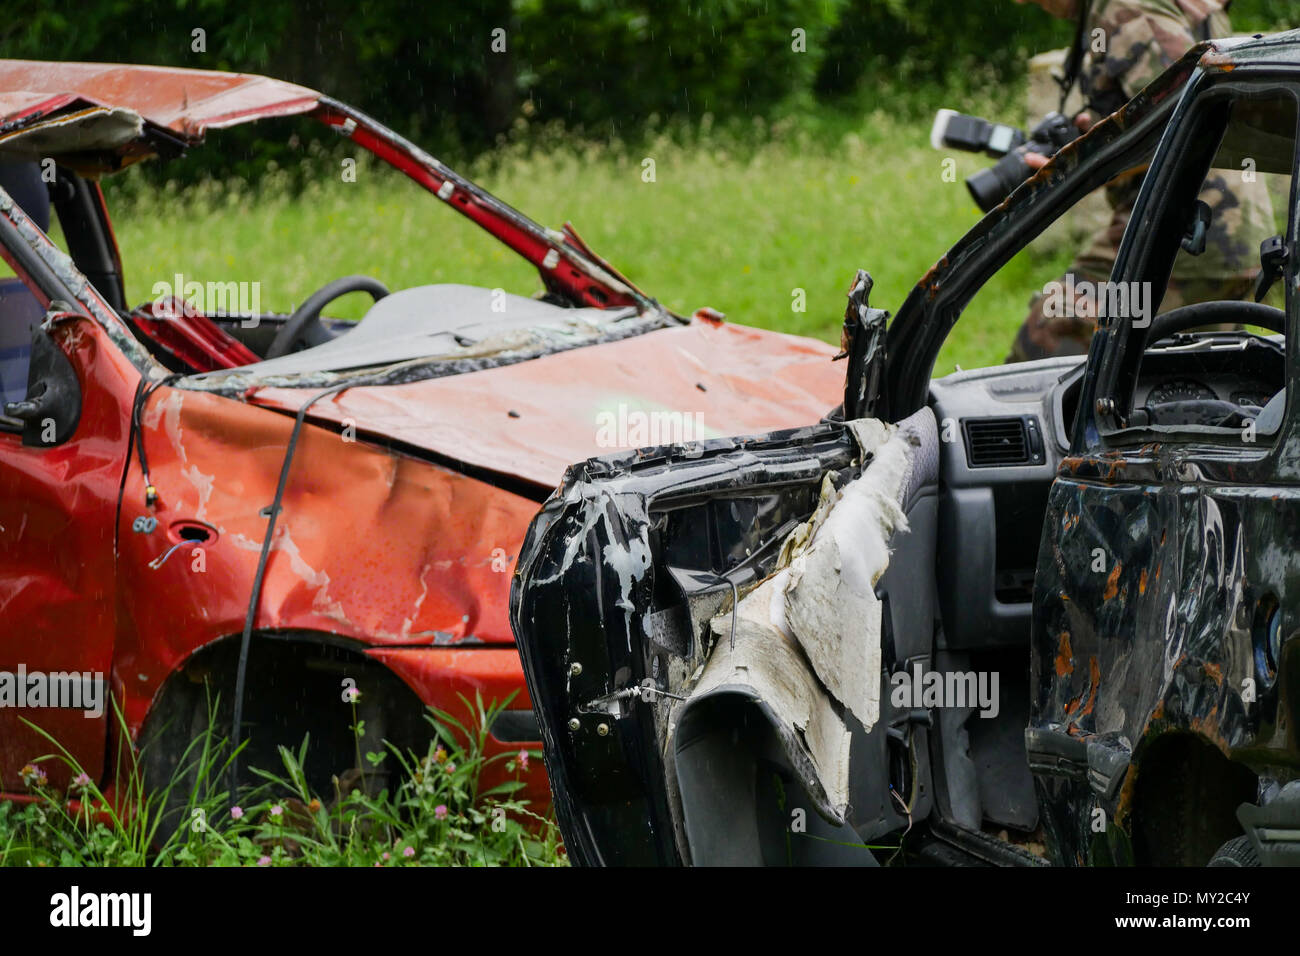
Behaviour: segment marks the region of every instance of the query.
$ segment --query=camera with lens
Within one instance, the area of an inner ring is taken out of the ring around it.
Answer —
[[[938,150],[945,147],[971,152],[982,152],[999,159],[995,164],[966,178],[965,182],[970,194],[982,212],[986,213],[1000,203],[1021,183],[1036,171],[1024,161],[1025,154],[1031,152],[1050,157],[1080,134],[1079,130],[1059,112],[1051,112],[1027,134],[1021,129],[942,108],[937,113],[931,133],[931,145]]]

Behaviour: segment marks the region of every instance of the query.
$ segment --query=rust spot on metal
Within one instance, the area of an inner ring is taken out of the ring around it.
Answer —
[[[1127,826],[1135,795],[1137,778],[1140,771],[1135,764],[1126,775],[1118,797],[1114,820],[1117,825]]]
[[[1103,594],[1103,600],[1109,601],[1115,598],[1118,593],[1118,583],[1122,568],[1121,562],[1116,562],[1107,578],[1107,584]]]
[[[1058,652],[1055,662],[1055,671],[1058,677],[1063,677],[1073,672],[1072,650],[1070,643],[1070,636],[1068,632],[1062,632],[1058,639]]]
[[[1072,736],[1090,736],[1090,734],[1077,726],[1077,718],[1091,714],[1094,709],[1099,688],[1099,667],[1096,656],[1092,655],[1089,659],[1090,685],[1088,689],[1088,696],[1086,701],[1082,700],[1082,693],[1067,702],[1063,709],[1064,713],[1072,719],[1066,729],[1068,734]]]
[[[1099,687],[1099,682],[1100,678],[1098,661],[1096,656],[1092,655],[1089,659],[1090,685],[1090,691],[1088,699],[1080,711],[1080,716],[1091,714],[1095,706]]]
[[[928,287],[939,273],[947,269],[948,265],[948,259],[946,254],[927,270],[918,283],[920,287]]]
[[[1222,733],[1219,723],[1218,704],[1205,713],[1192,716],[1189,721],[1189,728],[1207,741],[1213,744],[1227,757],[1231,757],[1230,749]]]

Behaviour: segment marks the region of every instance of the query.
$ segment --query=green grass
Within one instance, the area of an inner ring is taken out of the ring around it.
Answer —
[[[744,130],[648,130],[640,145],[572,143],[557,131],[543,131],[479,159],[466,171],[494,193],[547,226],[571,221],[586,240],[650,294],[680,313],[711,305],[736,322],[838,342],[847,289],[857,268],[868,268],[876,281],[872,304],[895,311],[920,277],[979,217],[960,180],[987,160],[958,153],[956,182],[941,178],[943,156],[927,146],[928,121],[902,122],[879,110],[865,117],[823,113]],[[135,172],[115,184],[109,199],[126,267],[128,297],[134,304],[153,297],[153,284],[181,272],[187,279],[259,281],[263,307],[287,308],[330,280],[351,273],[374,275],[394,289],[425,283],[460,282],[530,294],[541,288],[536,274],[516,255],[401,176],[375,164],[360,162],[355,183],[343,181],[341,159],[359,154],[346,142],[303,160],[311,174],[294,178],[285,169],[269,174],[256,189],[236,182],[150,191]],[[1059,272],[1068,255],[1051,264],[1015,261],[982,292],[980,315],[957,325],[935,372],[1002,362],[1034,287]],[[369,303],[356,294],[330,310],[344,317],[360,317]],[[655,161],[655,182],[642,181],[644,158]],[[804,289],[805,311],[794,311],[795,289]]]
[[[309,738],[295,751],[280,746],[281,767],[252,769],[263,782],[231,794],[227,787],[233,753],[214,728],[215,701],[210,705],[208,727],[178,757],[171,781],[151,792],[145,785],[144,753],[121,746],[113,784],[119,798],[115,803],[56,740],[30,723],[48,741],[49,753],[24,767],[21,773],[32,800],[24,804],[0,801],[0,867],[49,866],[532,866],[566,865],[554,819],[538,816],[519,795],[525,775],[543,773],[539,752],[485,756],[488,726],[507,703],[465,702],[471,720],[429,710],[430,740],[424,752],[404,751],[388,743],[382,752],[359,752],[365,723],[357,718],[354,699],[351,728],[358,745],[354,767],[333,779],[333,793],[315,793],[309,788],[303,768],[310,748]],[[396,787],[376,792],[365,784],[366,774],[386,762],[398,764]],[[485,791],[478,785],[483,769],[502,761],[511,779]],[[66,765],[72,782],[65,793],[53,787],[46,769],[52,762]],[[125,740],[129,731],[114,697],[115,716]]]

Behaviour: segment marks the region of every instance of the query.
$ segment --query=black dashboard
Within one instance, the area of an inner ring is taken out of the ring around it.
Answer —
[[[1069,446],[1084,376],[1084,356],[1071,356],[955,373],[931,382],[931,402],[941,437],[938,576],[945,648],[971,650],[1024,644],[1029,635],[1033,580],[1048,492]],[[1194,418],[1209,407],[1225,426],[1234,415],[1253,417],[1285,384],[1285,352],[1281,336],[1264,338],[1236,333],[1178,334],[1145,352],[1128,417],[1134,425],[1177,424],[1184,411],[1191,424],[1207,424]]]

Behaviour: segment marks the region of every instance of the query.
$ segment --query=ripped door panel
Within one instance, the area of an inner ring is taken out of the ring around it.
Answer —
[[[594,460],[571,469],[526,541],[512,592],[512,612],[533,699],[539,707],[557,811],[575,862],[617,864],[876,863],[867,843],[928,812],[931,796],[924,715],[893,709],[887,692],[889,671],[913,661],[928,662],[934,625],[934,510],[937,461],[933,416],[927,410],[897,427],[869,420]]]

